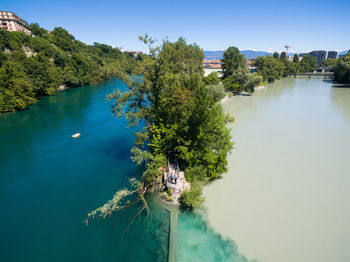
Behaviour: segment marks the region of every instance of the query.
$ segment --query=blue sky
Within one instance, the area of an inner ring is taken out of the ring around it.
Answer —
[[[271,1],[238,1],[220,0],[214,1],[200,0],[189,0],[157,1],[153,0],[105,1],[86,1],[62,0],[58,1],[38,0],[0,0],[0,10],[12,11],[30,23],[36,22],[46,29],[51,30],[55,27],[61,26],[74,35],[77,39],[89,44],[96,42],[105,43],[128,50],[146,50],[145,46],[138,40],[138,36],[146,33],[159,40],[168,36],[170,40],[174,40],[181,36],[191,43],[195,42],[205,50],[223,50],[232,45],[242,49],[250,49],[268,51],[281,51],[287,43],[295,48],[290,51],[299,52],[319,49],[332,50],[346,50],[350,48],[350,0],[317,1],[313,0]]]

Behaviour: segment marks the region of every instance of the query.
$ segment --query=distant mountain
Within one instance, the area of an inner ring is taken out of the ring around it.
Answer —
[[[240,53],[245,55],[245,57],[250,58],[255,58],[259,56],[273,55],[273,53],[271,53],[263,51],[245,50],[240,50]],[[224,51],[204,51],[205,59],[210,60],[218,60],[223,58],[223,55]],[[291,55],[293,55],[292,53]]]
[[[245,57],[250,58],[255,58],[259,56],[262,56],[273,55],[273,53],[271,53],[263,51],[247,50],[240,50],[240,53],[245,55]]]
[[[240,50],[240,53],[245,55],[246,58],[255,58],[259,56],[273,55],[273,53],[263,51],[247,50]],[[205,59],[210,60],[219,60],[223,58],[223,53],[226,51],[222,51],[218,50],[220,51],[203,51],[204,55],[205,55]],[[339,52],[339,57],[343,56],[344,54],[348,53],[349,50],[344,50],[346,51]],[[288,56],[294,56],[294,53],[288,53]]]

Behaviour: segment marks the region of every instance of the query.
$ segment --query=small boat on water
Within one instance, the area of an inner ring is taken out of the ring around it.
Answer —
[[[76,138],[80,137],[81,134],[79,133],[75,133],[77,134],[72,135],[72,138]]]

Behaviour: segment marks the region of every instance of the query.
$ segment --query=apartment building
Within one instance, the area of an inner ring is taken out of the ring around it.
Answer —
[[[5,30],[8,31],[14,31],[16,32],[21,31],[27,34],[31,34],[31,33],[28,29],[28,24],[22,19],[12,12],[6,11],[1,11],[0,9],[0,27]]]

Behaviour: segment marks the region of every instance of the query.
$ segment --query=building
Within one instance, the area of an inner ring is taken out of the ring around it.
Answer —
[[[222,61],[220,60],[203,60],[203,67],[206,69],[220,69],[222,66]]]
[[[338,52],[336,51],[328,51],[327,58],[331,58],[336,59],[338,58]]]
[[[309,55],[314,56],[316,58],[318,66],[319,65],[320,65],[323,60],[327,58],[327,51],[323,50],[316,50],[318,51],[313,51],[309,53]]]
[[[317,61],[318,65],[320,65],[323,60],[328,58],[332,58],[337,59],[338,57],[338,53],[337,51],[333,51],[317,50],[319,51],[314,51],[307,53],[302,53],[298,56],[302,57],[306,55],[310,55],[315,57]]]
[[[138,57],[136,56],[140,54],[141,55],[145,54],[141,51],[124,51],[124,53],[127,53],[135,57]]]
[[[28,29],[28,24],[22,19],[15,14],[11,12],[5,11],[1,11],[0,9],[0,27],[5,30],[8,31],[12,31],[16,32],[21,31],[27,34],[31,34],[31,33]]]

